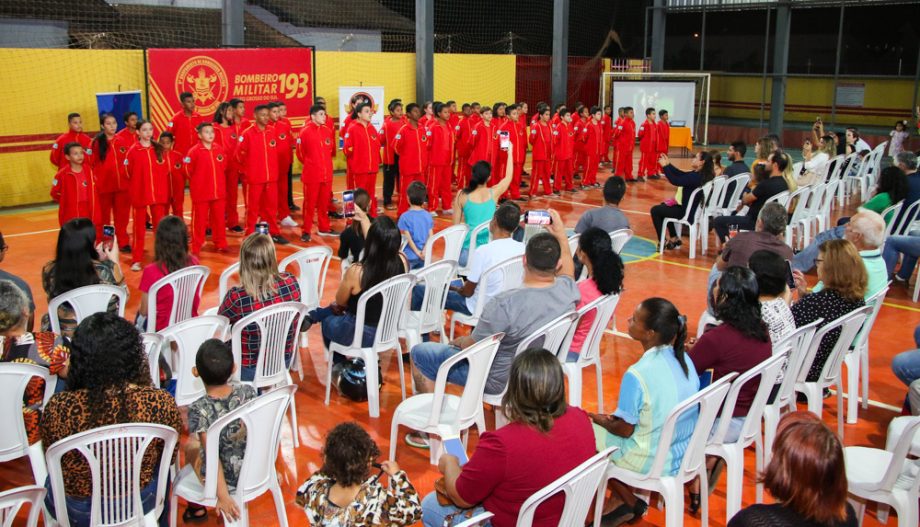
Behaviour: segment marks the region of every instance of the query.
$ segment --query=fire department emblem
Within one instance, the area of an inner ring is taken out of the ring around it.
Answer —
[[[207,56],[199,55],[190,58],[181,65],[177,73],[175,84],[177,100],[180,93],[187,91],[193,94],[197,111],[202,114],[211,114],[216,110],[221,101],[226,100],[229,90],[229,84],[225,71],[218,62]]]
[[[346,113],[352,113],[357,106],[363,102],[370,103],[373,113],[376,113],[378,108],[378,104],[369,93],[360,91],[353,94],[348,102],[345,106]]]

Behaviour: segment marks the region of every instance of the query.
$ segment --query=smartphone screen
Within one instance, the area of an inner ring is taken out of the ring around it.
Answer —
[[[268,235],[269,233],[269,227],[267,223],[258,223],[255,225],[255,229],[256,233]]]
[[[107,249],[111,248],[114,240],[115,234],[115,227],[112,225],[104,225],[102,231],[103,237],[102,241],[105,248]]]
[[[354,217],[355,213],[354,206],[354,192],[349,190],[343,192],[343,214],[346,218],[350,218]]]
[[[792,290],[796,289],[796,285],[793,273],[792,265],[790,260],[785,260],[786,264],[786,280],[788,287]]]
[[[500,149],[506,150],[510,144],[510,134],[506,131],[499,132],[500,144]]]
[[[552,218],[547,210],[533,210],[525,212],[525,224],[530,225],[550,225],[552,222]]]

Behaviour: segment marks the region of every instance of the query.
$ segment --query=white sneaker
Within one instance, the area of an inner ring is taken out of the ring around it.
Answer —
[[[449,209],[442,211],[442,215],[448,216],[452,216],[453,214],[453,213],[452,209]]]
[[[281,220],[280,225],[286,227],[295,227],[298,225],[295,220],[294,220],[289,216],[288,216]]]
[[[130,267],[131,271],[137,272],[142,270],[142,266],[141,263],[135,263]]]
[[[431,212],[430,210],[430,215],[433,217],[438,217],[438,215],[437,211],[432,210]]]

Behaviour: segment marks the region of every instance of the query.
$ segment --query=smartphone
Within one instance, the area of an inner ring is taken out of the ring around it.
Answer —
[[[269,225],[266,223],[262,222],[255,224],[255,232],[259,234],[269,235]]]
[[[465,465],[468,461],[467,454],[459,437],[452,437],[450,438],[444,438],[442,442],[444,452],[452,455],[458,458],[460,466]]]
[[[505,131],[499,131],[500,145],[501,150],[507,150],[510,144],[510,136],[509,132]]]
[[[113,244],[115,235],[115,227],[112,225],[104,225],[102,231],[102,240],[104,248],[107,250],[111,248]]]
[[[785,260],[786,264],[786,280],[788,287],[792,290],[796,290],[796,286],[791,260]]]
[[[345,218],[353,218],[355,214],[354,191],[348,190],[343,191],[343,214]]]
[[[552,218],[548,210],[531,210],[525,212],[524,219],[524,223],[527,225],[539,225],[543,226],[552,224]]]

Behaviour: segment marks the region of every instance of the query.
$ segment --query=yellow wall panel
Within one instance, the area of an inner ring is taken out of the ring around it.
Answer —
[[[477,101],[484,105],[489,105],[501,100],[509,104],[515,102],[516,80],[516,56],[510,55],[434,54],[434,89],[435,99],[442,101],[455,100],[459,107],[462,103]]]
[[[61,133],[67,130],[66,115],[71,112],[82,113],[85,131],[91,135],[99,130],[95,94],[102,92],[141,90],[143,102],[145,86],[143,51],[132,50],[0,49],[0,98],[8,112],[0,122],[0,208],[48,201],[51,180],[55,170],[48,160],[51,140],[40,136]],[[15,149],[45,145],[41,151],[10,152]]]

